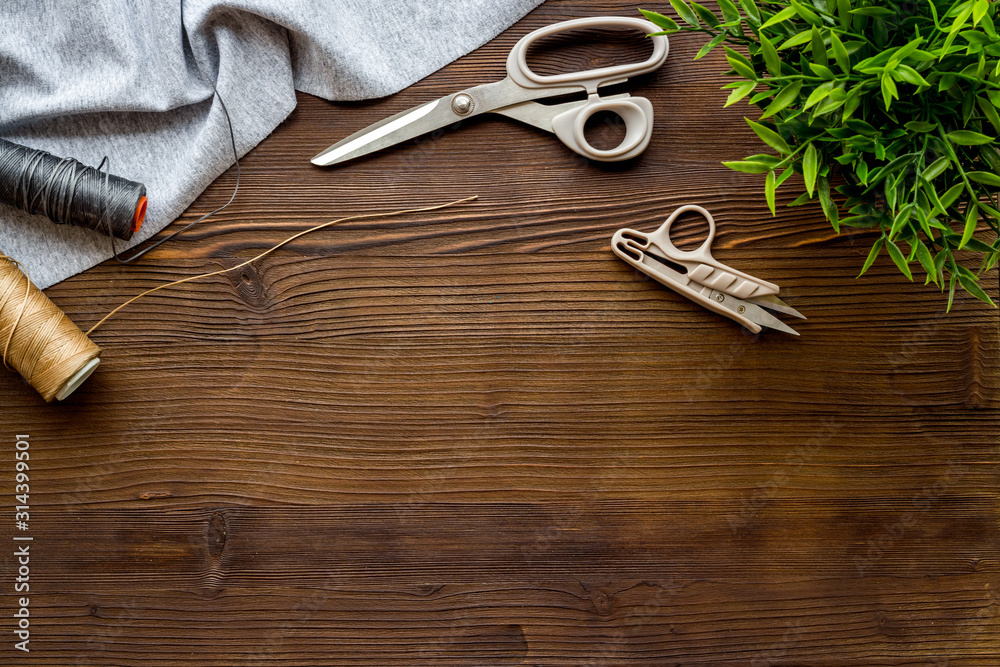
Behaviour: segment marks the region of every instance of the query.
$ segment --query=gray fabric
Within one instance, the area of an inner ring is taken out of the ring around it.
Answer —
[[[293,110],[296,89],[332,100],[356,100],[392,94],[491,39],[543,0],[131,0],[4,0],[0,9],[0,137],[95,166],[107,154],[113,173],[146,184],[150,198],[146,222],[132,244],[145,240],[174,219],[233,162],[225,116],[207,81],[214,81],[230,112],[240,156],[260,142]],[[111,257],[109,239],[84,229],[61,225],[0,205],[0,250],[21,262],[39,287],[48,286]]]

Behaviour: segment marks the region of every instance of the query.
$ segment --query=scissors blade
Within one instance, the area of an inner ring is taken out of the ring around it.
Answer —
[[[356,158],[408,140],[455,122],[461,118],[451,109],[450,101],[453,95],[448,95],[437,100],[423,104],[399,113],[373,124],[336,143],[312,158],[311,162],[319,166],[328,166]]]
[[[767,296],[747,297],[747,301],[756,304],[773,311],[803,319],[807,319],[805,316],[775,295],[765,295]]]
[[[508,77],[500,81],[473,87],[412,108],[384,119],[369,126],[336,143],[310,160],[318,166],[327,166],[347,161],[417,137],[461,120],[531,100],[581,92],[581,86],[568,86],[533,89],[521,88]],[[461,116],[452,110],[453,97],[462,94],[469,96],[473,101],[473,110]]]

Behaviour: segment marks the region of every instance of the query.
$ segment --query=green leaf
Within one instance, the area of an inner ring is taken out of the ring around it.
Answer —
[[[964,289],[973,296],[995,307],[996,307],[994,303],[982,288],[975,281],[964,276],[960,275],[958,279]]]
[[[928,182],[933,180],[951,166],[951,162],[950,158],[946,156],[942,156],[936,160],[923,171],[922,175]]]
[[[835,230],[839,235],[839,216],[836,205],[831,199],[829,180],[822,176],[818,178],[818,191],[821,208]]]
[[[768,154],[757,154],[744,158],[750,161],[760,162],[766,164],[772,168],[776,168],[783,160],[776,156]]]
[[[844,103],[844,108],[842,116],[842,121],[846,123],[850,120],[852,114],[861,105],[861,88],[857,87],[851,91]]]
[[[913,245],[916,257],[928,276],[928,279],[937,284],[937,271],[934,265],[933,258],[925,244],[921,240],[916,239]]]
[[[734,89],[730,94],[724,106],[727,107],[744,98],[756,87],[757,83],[753,81],[745,81],[739,82],[739,86]]]
[[[728,33],[722,32],[715,37],[710,41],[703,45],[693,60],[697,60],[705,56],[713,49],[724,41],[725,41]]]
[[[992,42],[992,40],[989,36],[982,32],[977,30],[964,30],[959,33],[961,37],[962,37],[973,46],[977,46],[981,47]],[[971,52],[977,52],[982,49],[978,49]]]
[[[731,67],[741,76],[754,82],[756,82],[758,77],[754,69],[741,61],[727,57],[727,60]]]
[[[966,8],[962,10],[953,22],[949,30],[949,36],[955,35],[965,25],[965,21],[968,19],[972,12],[972,3],[968,1]]]
[[[864,263],[860,273],[857,277],[860,278],[868,270],[875,260],[885,242],[885,238],[883,237],[878,239],[872,247]]]
[[[969,179],[990,186],[1000,188],[1000,176],[991,172],[979,171],[973,171],[966,174]]]
[[[807,109],[811,107],[827,97],[835,85],[835,81],[828,81],[818,86],[810,94],[802,108]]]
[[[980,109],[993,126],[996,131],[1000,134],[1000,114],[999,116],[996,109],[988,99],[981,96],[977,96],[976,101]]]
[[[844,89],[839,86],[843,83],[840,84],[831,89],[830,93],[830,97],[836,100],[841,101],[845,101],[848,95]]]
[[[776,50],[771,41],[764,35],[760,33],[759,40],[762,54],[768,71],[774,76],[780,76],[781,72],[780,61]]]
[[[964,183],[959,182],[949,188],[944,194],[940,196],[940,200],[945,209],[950,208],[957,200],[960,195],[964,190]]]
[[[860,181],[863,185],[867,184],[868,169],[867,164],[864,160],[859,160],[856,165],[855,169],[855,173],[858,177]]]
[[[750,61],[745,57],[727,46],[724,48],[727,55],[727,60],[731,67],[740,75],[749,80],[756,81],[758,77]]]
[[[896,12],[890,9],[883,7],[863,7],[850,10],[850,14],[857,16],[880,17],[893,16]]]
[[[938,81],[938,91],[941,92],[948,90],[955,86],[958,79],[953,73],[945,72]]]
[[[694,11],[708,26],[713,28],[718,26],[720,22],[716,16],[711,11],[705,7],[692,0],[690,4]]]
[[[790,154],[792,151],[781,135],[775,131],[745,117],[746,121],[751,128],[763,142],[783,154]]]
[[[700,27],[700,23],[697,16],[685,0],[670,0],[670,3],[679,17],[689,24],[695,27]]]
[[[786,108],[798,99],[799,92],[802,87],[802,81],[796,81],[781,89],[772,102],[764,111],[760,118],[762,120],[777,113]]]
[[[797,0],[789,0],[790,5],[801,18],[814,26],[822,25],[822,21],[819,16]]]
[[[903,274],[912,282],[912,274],[904,256],[898,247],[893,241],[887,239],[886,246],[889,254],[893,261]]]
[[[674,20],[668,17],[658,13],[639,9],[645,18],[667,32],[676,32],[680,30],[680,28]]]
[[[979,205],[982,212],[984,212],[994,219],[1000,221],[1000,210],[998,210],[989,205],[984,202],[980,202]]]
[[[905,224],[911,218],[912,210],[912,205],[908,205],[902,206],[893,221],[890,231],[888,235],[890,239],[895,238],[896,236]]]
[[[809,42],[811,37],[809,32],[803,32],[795,35],[788,39],[779,46],[777,50],[780,51]]]
[[[993,37],[997,37],[996,27],[994,23],[993,18],[989,17],[984,17],[984,20],[981,21],[981,26],[986,33]]]
[[[823,102],[814,110],[813,115],[815,117],[823,116],[839,108],[845,101],[843,98],[839,99],[835,98],[832,94],[839,89],[834,88],[831,92],[830,98]]]
[[[953,143],[965,146],[986,144],[995,140],[995,138],[976,132],[965,130],[957,130],[947,134],[948,139]]]
[[[865,136],[872,137],[876,137],[880,135],[880,131],[865,121],[858,119],[847,120],[845,124],[847,127],[856,132]]]
[[[930,87],[931,84],[924,79],[915,69],[904,64],[900,64],[896,66],[896,75],[905,82],[913,85]]]
[[[837,11],[838,19],[842,28],[846,29],[850,27],[852,22],[851,5],[850,0],[837,0]]]
[[[809,142],[803,157],[803,176],[808,195],[812,197],[819,164],[818,153],[813,142]]]
[[[795,207],[800,206],[812,200],[807,193],[801,193],[798,197],[787,205],[789,207]]]
[[[740,4],[743,8],[749,18],[755,24],[759,25],[761,21],[761,14],[754,0],[740,0]]]
[[[977,25],[983,18],[986,14],[989,7],[989,2],[986,0],[976,0],[973,6],[973,10],[972,14],[973,20],[973,25]]]
[[[950,309],[952,305],[955,291],[957,276],[952,275],[950,281],[949,294],[947,304],[946,312],[950,312]]]
[[[836,78],[835,74],[826,66],[810,62],[809,66],[814,73],[824,79],[828,80],[832,80]]]
[[[775,201],[775,175],[773,170],[768,172],[765,183],[765,196],[767,204],[773,216],[776,216]]]
[[[775,188],[780,187],[794,172],[793,167],[787,167],[780,176],[778,176],[775,182]]]
[[[963,95],[961,103],[961,127],[967,127],[972,117],[973,112],[975,108],[975,95]]]
[[[721,163],[728,168],[743,173],[757,174],[764,173],[771,171],[771,167],[769,165],[758,162],[750,161],[732,161]]]
[[[848,75],[850,74],[850,58],[845,46],[835,32],[831,29],[829,33],[831,44],[831,49],[838,65],[843,72]]]
[[[970,202],[966,208],[964,224],[964,230],[958,249],[962,249],[974,233],[978,220],[978,204],[974,202]]]
[[[789,6],[781,10],[774,15],[761,25],[760,29],[762,30],[769,27],[792,18],[797,14],[794,7]]]
[[[895,84],[890,76],[884,73],[881,78],[881,85],[882,95],[885,105],[886,110],[888,110],[893,98],[898,99],[898,93]]]
[[[919,46],[923,43],[924,39],[921,37],[917,37],[901,47],[893,51],[887,62],[887,68],[892,69],[916,51]]]
[[[739,10],[731,0],[717,0],[717,3],[723,15],[723,17],[726,23],[735,23],[741,20],[741,16]]]
[[[945,213],[945,208],[942,203],[941,203],[936,191],[931,183],[921,176],[920,180],[920,184],[929,202],[932,206],[931,210],[927,212],[931,215],[934,215],[936,211],[940,211],[942,214]]]
[[[905,128],[914,132],[923,133],[930,132],[936,129],[936,124],[920,121],[909,121],[904,124]]]

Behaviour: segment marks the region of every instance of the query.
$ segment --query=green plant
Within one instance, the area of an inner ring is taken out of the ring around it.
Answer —
[[[695,57],[699,59],[724,42],[744,48],[744,53],[724,45],[731,74],[741,79],[723,87],[731,91],[725,107],[749,97],[748,102],[764,109],[758,121],[745,119],[760,139],[778,154],[757,154],[724,165],[741,172],[765,174],[765,199],[775,214],[775,190],[796,172],[802,175],[805,191],[789,205],[801,205],[817,197],[826,217],[837,232],[844,225],[881,232],[860,271],[863,275],[883,248],[910,281],[914,260],[926,273],[926,281],[949,289],[949,310],[957,284],[976,297],[993,304],[976,280],[1000,260],[1000,240],[987,241],[975,232],[981,219],[995,238],[1000,224],[1000,206],[990,191],[1000,187],[1000,147],[994,135],[1000,135],[1000,41],[995,24],[997,5],[987,0],[921,1],[867,0],[778,0],[757,4],[752,0],[717,0],[721,17],[695,1],[669,0],[684,27],[663,14],[639,10],[668,35],[682,30],[711,36]],[[979,264],[976,273],[963,264]]]

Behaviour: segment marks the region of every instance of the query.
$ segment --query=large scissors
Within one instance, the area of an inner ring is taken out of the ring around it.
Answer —
[[[805,319],[805,317],[778,297],[778,286],[733,269],[715,259],[711,253],[716,231],[715,221],[707,210],[697,205],[685,205],[674,211],[658,229],[648,234],[627,228],[618,230],[612,237],[612,250],[623,260],[659,282],[710,310],[732,319],[754,333],[759,333],[763,327],[798,335],[796,331],[786,325],[765,309]],[[708,236],[696,250],[683,251],[675,247],[671,240],[670,231],[672,225],[681,214],[689,211],[696,212],[708,220]]]
[[[654,50],[646,61],[557,75],[538,75],[527,66],[527,50],[536,40],[561,32],[585,28],[633,28],[647,34],[660,30],[655,25],[642,19],[627,17],[590,17],[557,23],[532,32],[519,40],[509,54],[506,65],[508,76],[501,81],[469,88],[407,110],[376,123],[336,143],[313,158],[312,163],[322,166],[337,164],[399,143],[465,119],[489,112],[498,113],[553,133],[566,145],[579,154],[598,161],[618,161],[635,157],[647,147],[652,133],[653,113],[652,105],[647,99],[624,94],[601,98],[598,92],[600,87],[625,82],[629,77],[653,71],[663,65],[668,53],[668,39],[663,35],[650,37]],[[595,148],[585,139],[584,128],[587,119],[599,111],[613,112],[622,118],[625,126],[625,136],[617,147],[605,150]],[[581,92],[587,93],[587,99],[548,106],[532,101]]]

